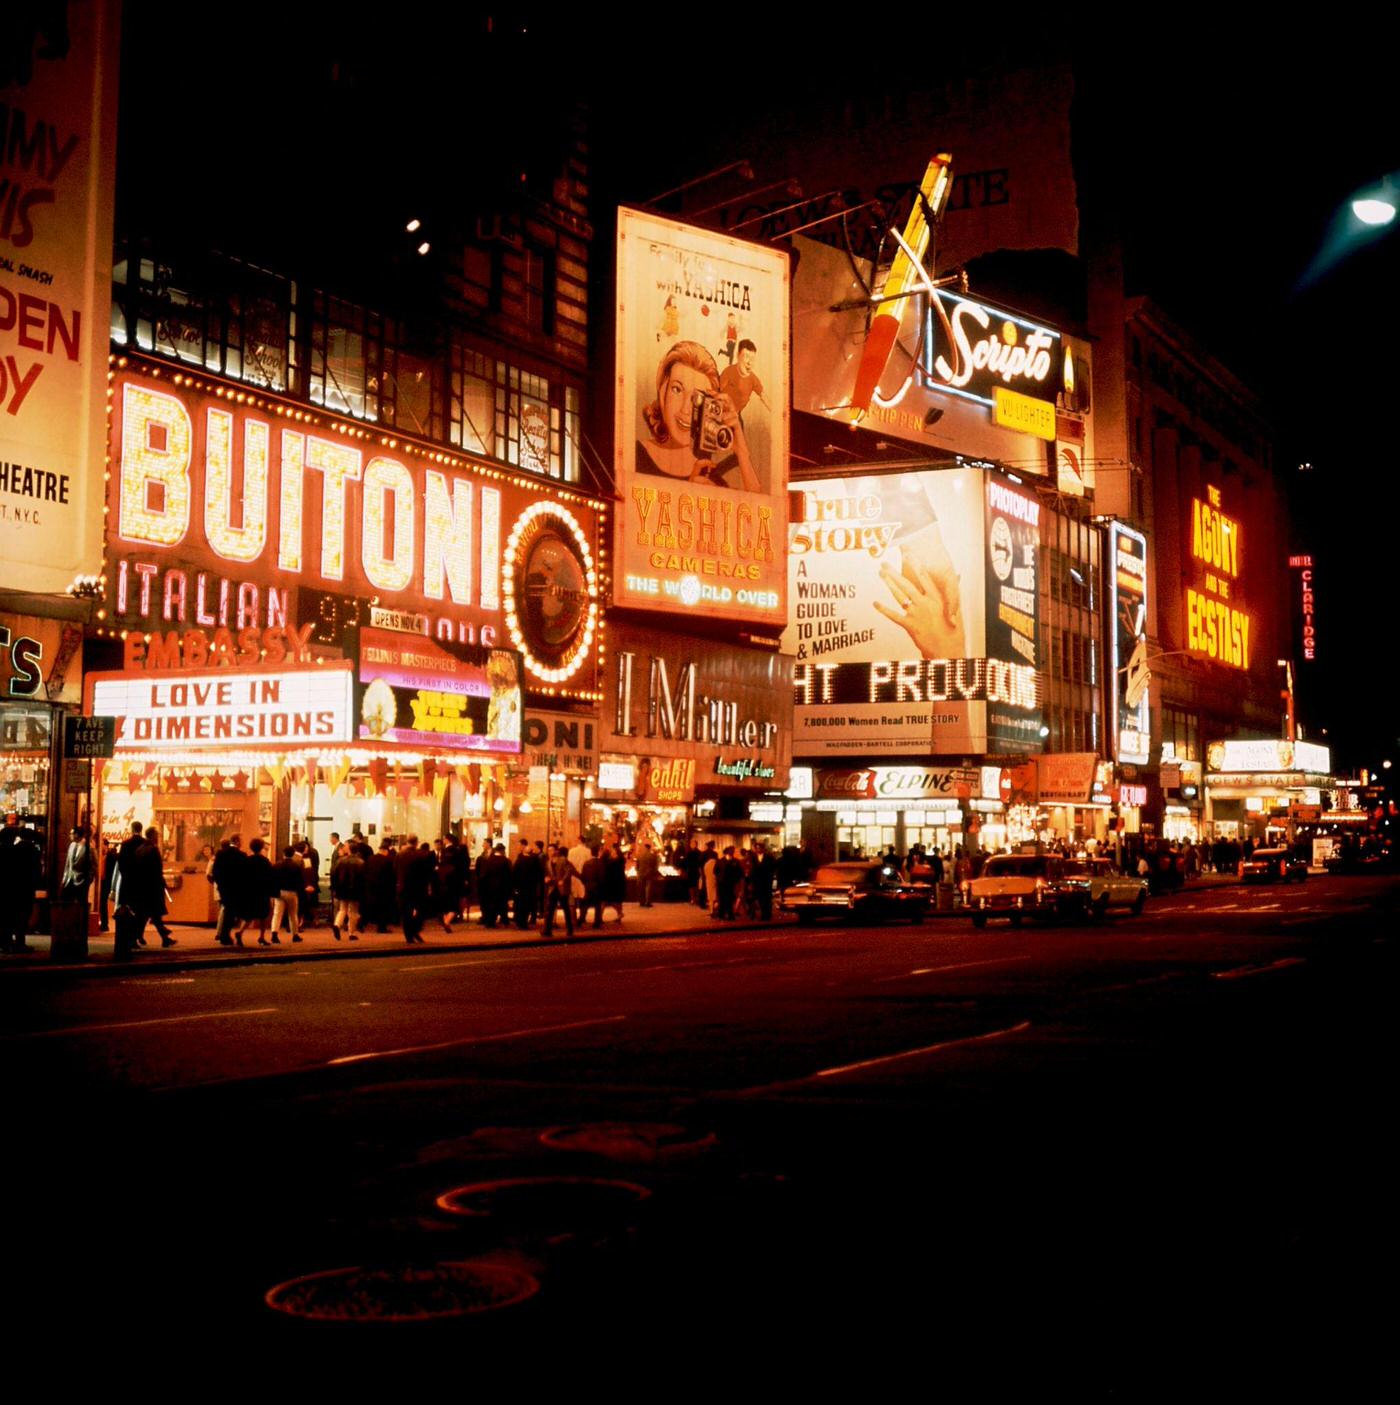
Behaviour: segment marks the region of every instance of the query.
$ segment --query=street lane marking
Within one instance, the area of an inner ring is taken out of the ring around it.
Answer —
[[[416,960],[410,965],[393,968],[394,972],[399,974],[465,967],[479,967],[514,964],[535,959],[531,957],[518,957],[489,960],[474,959],[426,964]]]
[[[626,1019],[625,1014],[555,1025],[515,1030],[492,1035],[481,1035],[429,1044],[343,1056],[326,1061],[326,1067],[346,1065],[371,1060],[425,1052],[430,1052],[454,1047],[497,1042],[515,1038],[565,1031],[619,1022]]]
[[[1001,1038],[1030,1028],[1030,1021],[1026,1020],[1006,1028],[981,1034],[948,1041],[819,1071],[811,1078],[829,1078],[890,1063]]]
[[[873,983],[885,983],[908,979],[929,974],[942,973],[973,968],[1023,963],[1030,959],[1027,955],[1005,958],[1001,958],[951,964],[929,968],[920,968],[901,975],[879,978]]]
[[[130,1029],[209,1019],[228,1018],[263,1015],[277,1012],[279,1007],[264,1007],[253,1009],[218,1011],[116,1023],[72,1027],[5,1036],[5,1041],[30,1039]]]
[[[1028,1019],[1011,1026],[978,1035],[968,1036],[819,1071],[817,1073],[741,1089],[731,1096],[746,1098],[803,1086],[821,1079],[833,1078],[849,1073],[985,1042],[1022,1032],[1032,1027]]]
[[[1223,980],[1238,979],[1272,972],[1305,963],[1305,957],[1288,957],[1260,966],[1255,965],[1240,967],[1212,973],[1214,978]]]
[[[192,975],[188,977],[153,978],[128,978],[121,980],[119,984],[137,984],[145,986],[177,985],[194,983],[195,979]]]

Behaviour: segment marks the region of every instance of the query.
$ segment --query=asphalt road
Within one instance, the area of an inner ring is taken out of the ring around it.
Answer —
[[[874,929],[837,927],[352,961],[0,982],[14,1147],[6,1169],[31,1212],[14,1218],[10,1319],[55,1331],[52,1303],[84,1299],[91,1331],[121,1302],[158,1307],[163,1339],[189,1343],[233,1329],[257,1349],[312,1357],[405,1344],[502,1369],[539,1341],[617,1350],[627,1362],[831,1361],[864,1357],[981,1387],[1051,1381],[1107,1398],[1169,1383],[1361,1378],[1389,1333],[1396,1248],[1392,1123],[1397,883],[1316,878],[1297,888],[1218,888],[1154,901],[1143,916],[1076,928],[973,929],[966,920]],[[268,1309],[262,1295],[284,1279],[349,1265],[421,1266],[467,1260],[528,1271],[540,1290],[524,1304],[428,1327],[311,1325]],[[436,1201],[455,1187],[525,1178],[478,1217],[452,1217]],[[577,1177],[636,1186],[579,1186]]]

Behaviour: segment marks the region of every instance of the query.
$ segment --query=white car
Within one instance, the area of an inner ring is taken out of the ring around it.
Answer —
[[[980,875],[967,884],[966,893],[973,926],[980,929],[992,918],[1007,918],[1013,926],[1020,926],[1024,917],[1029,916],[1039,921],[1070,920],[1084,916],[1088,908],[1089,888],[1087,880],[1067,874],[1066,860],[1054,854],[1011,854],[991,856],[986,862]]]
[[[1119,872],[1109,859],[1086,858],[1066,862],[1066,870],[1069,875],[1087,880],[1089,884],[1089,912],[1096,917],[1104,917],[1111,908],[1125,908],[1135,915],[1142,913],[1148,894],[1148,884],[1144,879]]]

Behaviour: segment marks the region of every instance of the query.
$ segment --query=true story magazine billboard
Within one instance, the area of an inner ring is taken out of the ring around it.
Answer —
[[[730,620],[779,629],[785,624],[789,375],[789,265],[787,253],[624,207],[618,213],[615,464],[619,508],[616,514],[614,590],[617,605]]]
[[[1041,749],[1038,631],[1039,499],[1001,475],[970,466],[874,476],[837,477],[805,481],[800,487],[801,517],[790,527],[789,562],[792,617],[782,647],[794,656],[794,756],[869,754],[944,756],[1029,753]]]

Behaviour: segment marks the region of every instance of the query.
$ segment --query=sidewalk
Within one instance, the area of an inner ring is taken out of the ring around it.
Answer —
[[[280,945],[258,946],[255,933],[245,935],[245,949],[225,947],[215,942],[213,926],[170,925],[177,945],[164,949],[153,926],[146,929],[147,944],[130,961],[115,961],[114,938],[112,931],[90,936],[86,963],[60,963],[49,960],[50,938],[46,933],[28,935],[29,953],[0,957],[0,971],[131,972],[151,969],[172,970],[328,959],[357,959],[550,945],[566,941],[561,921],[547,940],[539,923],[522,931],[509,922],[489,930],[475,914],[470,921],[457,921],[449,934],[436,918],[423,927],[424,944],[409,946],[396,926],[385,935],[371,929],[355,941],[335,940],[328,925],[305,929],[302,941],[294,944],[285,932],[280,934]],[[574,943],[662,937],[700,937],[721,932],[785,929],[797,926],[794,918],[776,916],[770,923],[747,919],[720,923],[701,910],[686,903],[666,903],[643,909],[634,904],[627,905],[621,922],[612,908],[602,926],[575,926]]]
[[[352,959],[490,950],[549,945],[564,942],[562,923],[547,940],[539,923],[522,931],[509,922],[488,930],[477,916],[456,923],[449,934],[436,919],[423,928],[424,944],[409,946],[396,926],[385,935],[371,930],[355,941],[335,940],[326,924],[305,930],[302,943],[294,943],[282,932],[280,945],[257,946],[256,935],[245,936],[245,949],[223,947],[215,942],[213,926],[171,926],[177,945],[164,949],[153,927],[146,928],[147,945],[128,961],[115,961],[112,931],[89,937],[87,962],[61,963],[49,960],[50,938],[46,933],[28,935],[29,953],[0,956],[0,973],[23,971],[110,973],[234,966],[313,960]],[[770,923],[746,918],[724,923],[688,903],[659,903],[646,910],[629,903],[621,922],[612,909],[602,926],[575,927],[574,943],[652,938],[698,938],[721,933],[797,929],[796,918],[776,915]],[[1190,880],[1180,892],[1239,884],[1237,875],[1204,874]],[[935,921],[968,916],[962,907],[947,912],[929,911],[926,920]]]

